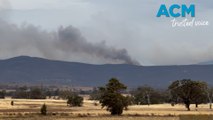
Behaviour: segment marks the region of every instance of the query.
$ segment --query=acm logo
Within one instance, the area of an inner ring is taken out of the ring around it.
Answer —
[[[192,17],[195,17],[195,5],[193,4],[191,4],[188,8],[187,5],[183,4],[181,5],[175,4],[171,5],[168,9],[167,6],[164,4],[162,4],[159,9],[158,14],[157,12],[157,17],[165,16],[166,17],[176,17],[174,18],[181,17],[186,17],[188,15]]]

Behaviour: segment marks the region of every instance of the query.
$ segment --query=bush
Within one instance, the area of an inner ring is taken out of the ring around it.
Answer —
[[[40,111],[42,115],[46,115],[47,113],[47,108],[45,104],[43,104]]]
[[[67,102],[68,105],[73,106],[78,106],[78,107],[82,106],[83,102],[83,97],[76,95],[78,94],[74,94],[70,96],[69,95]]]
[[[14,104],[14,101],[11,101],[11,106],[15,105]]]

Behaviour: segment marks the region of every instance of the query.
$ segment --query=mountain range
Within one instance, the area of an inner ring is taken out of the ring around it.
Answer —
[[[51,60],[41,58],[24,56],[18,56],[20,57],[9,58],[11,59],[0,60],[0,84],[9,84],[13,83],[20,84],[36,84],[57,85],[80,86],[92,86],[92,87],[105,85],[109,79],[113,77],[117,78],[126,85],[130,87],[135,87],[145,85],[149,85],[155,87],[161,87],[159,88],[167,87],[171,82],[175,80],[186,79],[200,80],[205,81],[211,85],[213,82],[213,65],[209,64],[201,65],[203,64],[191,65],[182,65],[160,66],[140,66],[124,64],[107,64],[99,65],[89,64],[74,62],[70,62]]]

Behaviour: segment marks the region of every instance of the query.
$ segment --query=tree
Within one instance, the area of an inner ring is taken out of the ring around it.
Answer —
[[[108,83],[105,87],[101,87],[100,90],[102,93],[100,98],[100,102],[102,106],[102,108],[106,107],[108,112],[109,110],[111,113],[111,115],[121,115],[123,113],[123,109],[127,109],[129,102],[128,103],[129,99],[129,98],[122,95],[121,93],[122,91],[127,89],[127,87],[123,84],[119,82],[120,81],[115,78],[111,78],[113,79],[110,79]]]
[[[74,94],[71,90],[62,90],[64,91],[59,91],[59,98],[66,99],[67,99]]]
[[[35,88],[33,88],[31,89],[29,95],[30,93],[30,99],[45,99],[46,97],[42,91],[43,90],[37,87]]]
[[[196,96],[195,95],[194,99],[192,99],[194,104],[195,104],[197,110],[199,104],[206,103],[207,103],[208,99],[206,90],[207,92],[208,89],[207,84],[204,82],[196,82],[195,86],[194,90],[195,88]]]
[[[47,106],[44,104],[43,104],[40,110],[40,111],[42,115],[46,115],[47,113]]]
[[[45,92],[45,96],[48,96],[49,100],[51,98],[52,94],[50,90],[48,90]]]
[[[213,87],[211,86],[212,87],[208,87],[207,92],[206,90],[208,100],[209,102],[209,108],[212,109],[212,105],[213,97]]]
[[[139,87],[135,90],[131,91],[131,93],[134,98],[134,103],[137,104],[141,105],[142,104],[150,105],[151,104],[160,104],[168,101],[168,97],[167,96],[166,91],[154,89],[154,88],[147,86],[143,86]]]
[[[0,91],[0,98],[3,99],[5,98],[6,91],[5,90],[1,90],[3,91]]]
[[[24,99],[30,99],[29,94],[29,88],[26,86],[22,86],[24,87],[20,87],[17,89],[16,90],[13,96],[13,98]]]
[[[90,98],[88,99],[93,100],[100,100],[102,93],[102,91],[98,90],[100,89],[94,88],[92,92],[91,94],[90,92]]]
[[[189,112],[190,110],[190,105],[191,103],[195,103],[197,107],[200,102],[198,99],[206,95],[203,95],[206,93],[207,85],[205,82],[197,81],[193,81],[189,79],[184,79],[182,80],[178,80],[173,82],[168,88],[172,97],[174,96],[180,99],[181,99],[181,100],[185,105]]]
[[[74,106],[78,106],[78,107],[82,106],[83,102],[83,97],[76,95],[78,94],[73,94],[69,96],[68,95],[67,105]]]
[[[27,88],[29,87],[23,86],[25,87],[21,87],[16,90],[13,96],[13,98],[24,99],[45,99],[46,97],[44,93],[41,88],[37,87]]]
[[[141,105],[141,104],[145,104],[150,105],[150,99],[151,93],[155,92],[154,91],[153,88],[146,86],[141,86],[143,87],[138,87],[137,90],[133,91],[132,94],[134,97],[134,99],[135,103]]]

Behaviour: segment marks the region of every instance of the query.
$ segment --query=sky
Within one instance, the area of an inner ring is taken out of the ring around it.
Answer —
[[[147,66],[152,65],[182,65],[195,64],[200,62],[211,61],[213,60],[213,25],[212,27],[213,19],[213,1],[209,0],[204,0],[200,1],[196,0],[157,0],[159,1],[153,0],[1,0],[0,5],[0,15],[1,19],[0,26],[0,59],[10,58],[15,56],[24,55],[40,57],[52,59],[99,64],[113,63],[111,64],[120,63],[134,64]],[[171,27],[171,20],[174,18],[157,18],[156,15],[161,4],[171,5],[174,4],[187,4],[185,5],[195,4],[196,8],[196,20],[204,20],[210,22],[209,26],[190,27]]]

